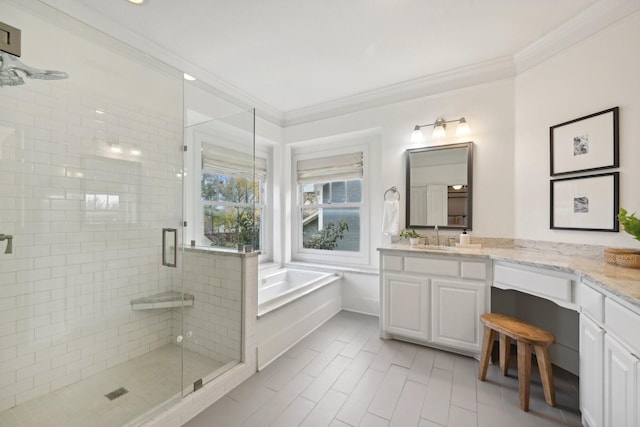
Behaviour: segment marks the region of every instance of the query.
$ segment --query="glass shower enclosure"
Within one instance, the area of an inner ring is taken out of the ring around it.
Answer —
[[[240,359],[241,315],[220,295],[241,292],[192,281],[188,285],[185,279],[210,274],[215,278],[215,265],[191,267],[201,269],[187,276],[184,267],[190,256],[183,246],[185,184],[183,106],[183,73],[103,34],[35,0],[3,0],[2,21],[22,30],[22,58],[26,63],[66,71],[70,79],[53,81],[25,79],[25,84],[0,88],[0,235],[11,236],[11,250],[0,240],[0,420],[7,425],[36,426],[113,426],[136,425],[218,375]],[[225,339],[214,334],[225,329]]]

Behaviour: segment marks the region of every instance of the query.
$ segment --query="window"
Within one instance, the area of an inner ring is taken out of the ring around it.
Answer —
[[[368,242],[364,234],[366,218],[363,214],[365,200],[364,193],[364,151],[358,151],[343,154],[323,157],[301,157],[295,161],[295,172],[298,196],[297,198],[298,222],[297,226],[298,258],[304,259],[325,260],[338,256],[342,258],[346,257],[353,263],[353,258],[362,257]]]
[[[263,224],[265,205],[264,206],[267,168],[267,159],[255,157],[255,171],[253,155],[202,142],[202,164],[200,180],[201,230],[201,239],[203,244],[218,247],[235,247],[240,244],[253,246],[256,250],[262,247],[264,230]]]

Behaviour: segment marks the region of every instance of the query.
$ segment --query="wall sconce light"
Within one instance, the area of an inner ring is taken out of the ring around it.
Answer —
[[[470,133],[470,128],[464,117],[456,120],[446,121],[440,117],[433,123],[422,125],[416,125],[410,139],[413,142],[420,142],[425,140],[424,135],[420,128],[429,126],[433,126],[432,138],[436,139],[446,136],[446,123],[459,123],[456,127],[456,136],[462,136]]]

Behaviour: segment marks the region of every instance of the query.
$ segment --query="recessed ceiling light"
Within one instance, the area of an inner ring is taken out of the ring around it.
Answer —
[[[130,3],[140,5],[138,4],[142,4],[145,0],[128,0]]]
[[[195,81],[196,79],[196,78],[186,73],[184,73],[184,79],[190,81]]]

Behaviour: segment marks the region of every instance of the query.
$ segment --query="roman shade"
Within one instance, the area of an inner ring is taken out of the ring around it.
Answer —
[[[297,174],[297,181],[301,184],[326,182],[330,181],[354,179],[362,178],[363,174],[363,153],[361,152],[318,158],[302,160],[298,160],[296,164]]]

